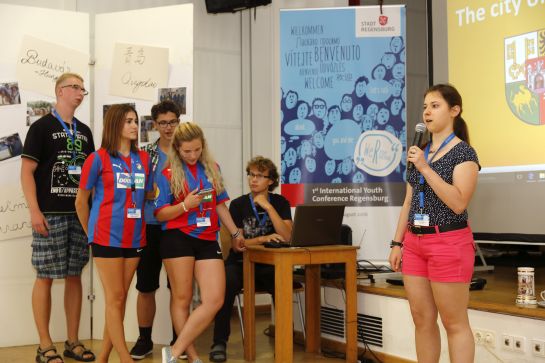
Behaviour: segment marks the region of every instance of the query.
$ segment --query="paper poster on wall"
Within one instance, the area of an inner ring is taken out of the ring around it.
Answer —
[[[25,35],[22,42],[17,63],[16,71],[19,84],[22,89],[35,91],[55,98],[54,85],[57,79],[62,73],[71,72],[79,74],[85,78],[88,71],[88,63],[89,55],[63,46]]]
[[[19,104],[21,103],[18,82],[10,82],[8,83],[0,83],[0,106]]]
[[[0,136],[0,161],[2,161],[13,158],[22,154],[23,146],[21,139],[18,133],[13,133],[13,134],[2,136]]]
[[[178,87],[176,88],[165,88],[159,89],[159,102],[166,100],[171,100],[177,105],[181,115],[186,115],[186,87]]]
[[[54,106],[53,102],[42,100],[37,100],[35,101],[31,101],[27,102],[27,107],[26,126],[29,126],[36,121],[51,112]]]
[[[0,240],[7,240],[31,235],[32,233],[30,218],[30,214],[22,191],[19,186],[5,185],[0,187]]]
[[[116,43],[114,49],[112,69],[110,83],[110,94],[118,96],[141,99],[155,102],[158,88],[166,86],[168,81],[169,57],[169,52],[168,48],[153,47],[133,44],[120,43]]]
[[[318,203],[381,207],[398,206],[402,205],[405,186],[406,111],[405,22],[405,8],[401,6],[386,6],[381,14],[379,6],[331,9],[282,10],[280,15],[281,33],[280,37],[281,89],[281,166],[282,194],[294,205],[302,203]]]

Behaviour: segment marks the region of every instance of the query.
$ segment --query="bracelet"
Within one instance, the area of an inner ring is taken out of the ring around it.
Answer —
[[[239,235],[240,237],[240,230],[238,230],[233,234],[231,234],[231,237],[234,239],[238,237]]]
[[[183,201],[180,203],[185,213],[189,212],[188,211],[188,210],[185,205],[184,201]]]
[[[403,247],[403,242],[399,242],[392,240],[390,244],[390,248],[397,247],[395,246],[399,247]]]

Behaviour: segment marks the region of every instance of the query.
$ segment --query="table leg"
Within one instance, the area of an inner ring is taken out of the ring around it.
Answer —
[[[346,333],[346,362],[356,362],[357,358],[357,296],[356,265],[356,255],[355,251],[350,251],[349,256],[345,265],[346,315],[345,329]]]
[[[320,349],[320,311],[321,305],[320,282],[320,265],[305,265],[305,313],[306,337],[305,348],[306,352],[312,352],[319,353]]]
[[[244,359],[247,361],[255,361],[256,352],[255,321],[255,284],[254,277],[255,263],[250,262],[249,255],[250,252],[246,251],[243,256],[244,296],[244,307],[243,311],[244,331]]]
[[[275,363],[292,363],[293,359],[293,271],[293,267],[287,255],[275,262]]]

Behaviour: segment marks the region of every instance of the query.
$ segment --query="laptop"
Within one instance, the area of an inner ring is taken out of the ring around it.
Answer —
[[[300,205],[296,206],[291,237],[291,247],[302,247],[328,245],[336,245],[341,244],[341,230],[344,213],[344,205]]]

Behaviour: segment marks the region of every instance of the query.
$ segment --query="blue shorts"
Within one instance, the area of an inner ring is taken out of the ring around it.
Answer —
[[[89,248],[87,244],[87,238],[79,221],[76,214],[69,214],[65,215],[44,215],[49,225],[49,233],[47,237],[33,231],[32,254],[32,264],[36,270],[38,278],[62,279],[68,276],[80,276],[82,270],[89,260]]]

